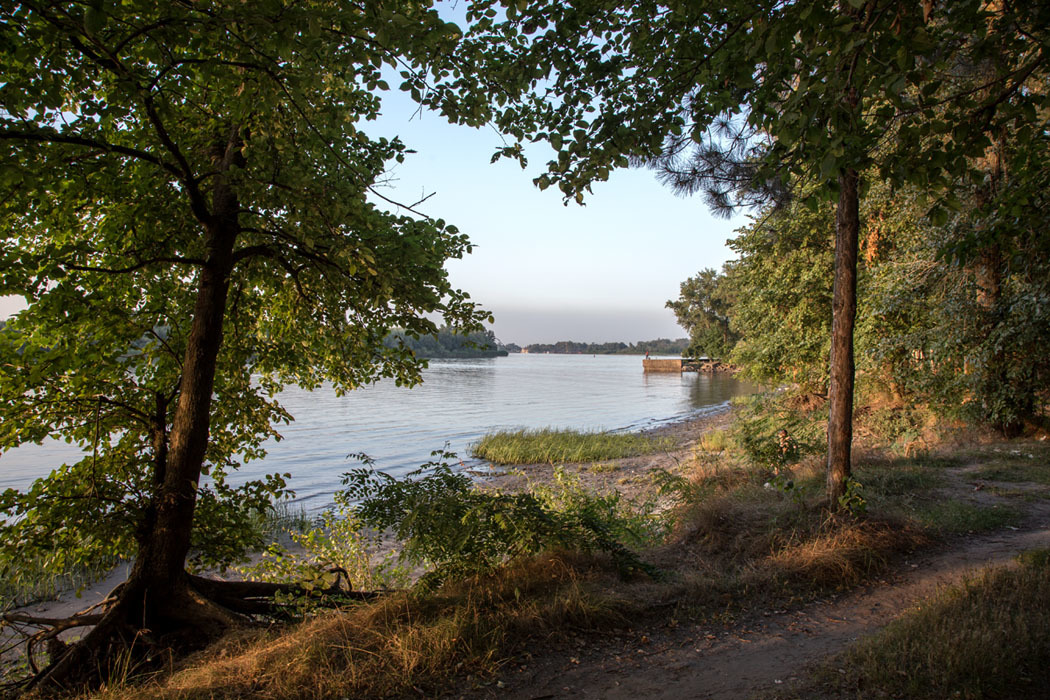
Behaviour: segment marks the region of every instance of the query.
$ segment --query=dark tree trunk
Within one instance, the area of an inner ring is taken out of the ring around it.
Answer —
[[[113,649],[134,647],[148,655],[153,650],[198,645],[214,638],[239,617],[198,593],[184,567],[190,547],[196,495],[209,437],[211,400],[223,331],[223,322],[238,229],[228,221],[208,228],[208,257],[200,272],[192,326],[188,336],[178,397],[164,464],[156,463],[154,477],[158,485],[139,533],[139,551],[127,581],[120,588],[116,602],[88,635],[37,677],[35,684],[69,688],[106,674],[105,666],[113,661]]]
[[[164,479],[155,497],[156,522],[142,543],[131,581],[141,581],[151,587],[162,591],[181,577],[189,549],[196,493],[209,436],[211,402],[218,356],[222,341],[222,330],[236,231],[219,231],[211,236],[208,262],[201,270],[193,321],[187,343],[179,395],[172,426]]]
[[[854,378],[854,355],[853,338],[856,308],[857,266],[859,227],[859,175],[855,169],[845,169],[839,175],[839,200],[836,215],[832,330],[830,360],[827,484],[829,507],[833,512],[839,508],[839,499],[845,492],[847,481],[851,474],[851,456]]]

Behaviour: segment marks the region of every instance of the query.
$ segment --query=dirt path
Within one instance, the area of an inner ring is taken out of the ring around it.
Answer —
[[[794,612],[775,611],[730,629],[687,626],[615,637],[597,645],[579,640],[576,646],[540,654],[504,675],[498,686],[479,691],[474,697],[494,697],[527,700],[554,698],[599,698],[641,700],[699,698],[714,700],[738,700],[756,692],[788,688],[804,667],[843,649],[848,643],[872,633],[943,586],[957,582],[983,567],[1007,565],[1022,550],[1050,546],[1050,511],[1038,514],[1031,528],[968,538],[947,551],[917,555],[905,563],[906,569],[874,585],[860,588],[835,599],[819,601]]]

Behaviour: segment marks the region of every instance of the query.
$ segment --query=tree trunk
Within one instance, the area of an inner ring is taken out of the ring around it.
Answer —
[[[142,585],[149,591],[147,608],[166,606],[165,597],[175,593],[184,576],[185,561],[190,548],[193,517],[198,486],[209,437],[211,401],[217,364],[221,343],[236,229],[209,232],[209,254],[207,262],[201,269],[193,320],[186,348],[178,400],[172,425],[167,463],[162,484],[154,498],[156,514],[153,526],[145,535],[129,581],[130,586]]]
[[[839,178],[839,199],[836,215],[832,332],[831,339],[828,436],[827,492],[830,511],[840,508],[839,500],[844,494],[851,471],[851,456],[854,379],[854,355],[853,338],[856,308],[857,266],[859,227],[859,176],[856,170],[849,168],[841,171]]]
[[[154,477],[159,483],[139,534],[139,551],[127,581],[119,589],[117,601],[85,638],[40,674],[33,684],[66,689],[106,674],[115,649],[134,649],[148,657],[155,651],[178,646],[197,645],[214,638],[238,618],[196,591],[184,566],[190,545],[197,490],[209,436],[211,400],[220,347],[237,227],[228,225],[208,229],[208,261],[201,267],[193,320],[186,348],[178,397],[164,469],[156,468]]]

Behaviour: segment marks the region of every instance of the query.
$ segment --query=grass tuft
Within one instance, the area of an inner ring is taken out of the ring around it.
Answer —
[[[588,432],[571,430],[548,429],[504,431],[488,434],[472,447],[472,454],[476,457],[498,464],[524,464],[547,463],[552,464],[611,460],[652,453],[673,448],[675,444],[672,439],[651,437],[635,433]]]

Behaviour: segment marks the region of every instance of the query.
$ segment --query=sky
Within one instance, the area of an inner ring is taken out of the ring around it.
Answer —
[[[526,151],[530,163],[524,172],[515,161],[489,162],[495,149],[505,144],[494,130],[453,126],[436,113],[417,113],[415,103],[395,88],[384,95],[383,117],[364,128],[372,137],[397,135],[415,152],[390,171],[391,182],[380,190],[386,197],[410,204],[431,195],[419,210],[457,226],[475,245],[473,254],[447,263],[451,281],[495,316],[494,333],[502,342],[522,345],[570,340],[585,342],[635,341],[686,336],[665,303],[678,297],[680,283],[704,268],[719,268],[733,253],[724,245],[734,230],[748,223],[743,215],[726,221],[711,215],[701,197],[680,198],[658,183],[652,170],[616,170],[607,182],[595,184],[584,205],[564,204],[556,187],[542,192],[532,184],[554,153],[544,145],[531,145]],[[0,298],[0,318],[5,318],[23,305],[18,298]]]
[[[397,95],[385,99],[384,117],[375,125],[378,135],[397,135],[416,152],[391,173],[395,180],[383,194],[410,203],[432,194],[421,208],[428,214],[454,224],[475,243],[474,253],[447,265],[453,283],[494,314],[496,336],[505,343],[637,341],[686,335],[664,303],[678,296],[680,283],[705,267],[719,268],[733,253],[724,245],[734,230],[748,223],[742,215],[726,221],[710,215],[701,197],[680,198],[659,183],[652,171],[631,169],[614,172],[608,182],[596,183],[584,206],[565,204],[555,187],[541,192],[532,183],[554,153],[544,145],[534,145],[526,151],[530,163],[525,170],[509,159],[490,164],[492,153],[504,143],[496,132],[450,125],[437,114],[414,114],[411,101]]]

